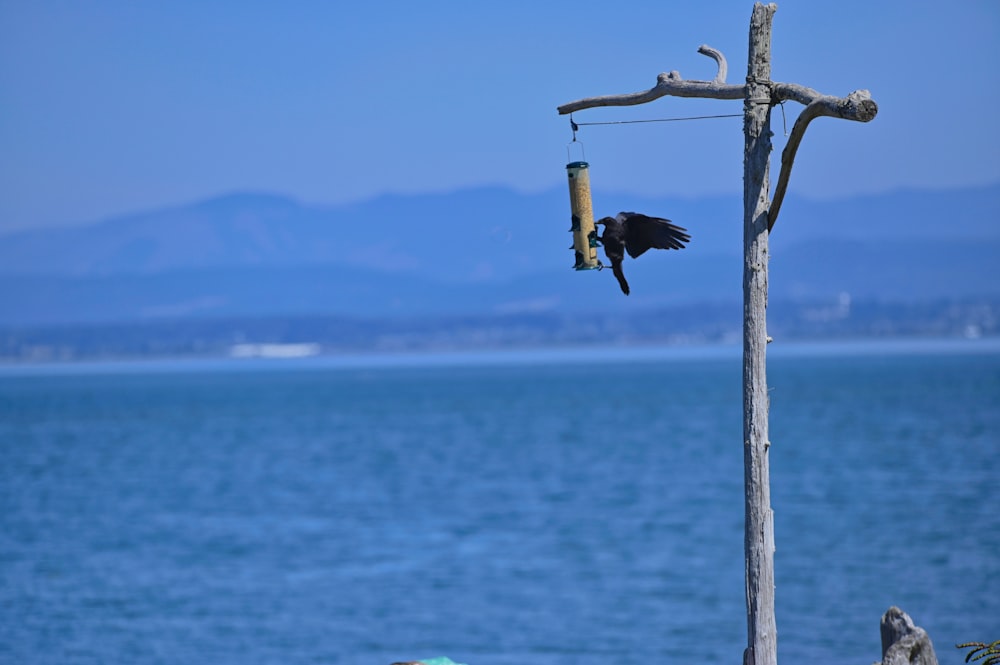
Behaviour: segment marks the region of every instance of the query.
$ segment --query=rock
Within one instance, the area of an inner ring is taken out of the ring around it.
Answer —
[[[898,607],[893,606],[889,608],[882,618],[880,626],[882,649],[882,665],[939,665],[931,640],[925,630],[915,625],[910,617]]]

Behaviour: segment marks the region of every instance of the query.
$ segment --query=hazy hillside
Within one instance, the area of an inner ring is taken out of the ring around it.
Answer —
[[[625,265],[634,293],[624,298],[609,272],[576,273],[570,269],[568,195],[562,188],[531,195],[489,188],[434,195],[384,197],[351,205],[321,208],[263,194],[238,194],[184,206],[125,216],[88,225],[0,236],[0,325],[244,315],[315,314],[369,317],[540,312],[632,311],[706,301],[731,303],[741,298],[742,204],[737,197],[692,200],[631,198],[594,193],[595,212],[600,215],[631,209],[667,216],[689,229],[694,239],[684,252],[655,252]],[[788,199],[772,237],[771,294],[778,299],[824,300],[844,291],[856,298],[908,301],[1000,294],[1000,189],[999,185],[967,190],[897,193],[828,202]]]

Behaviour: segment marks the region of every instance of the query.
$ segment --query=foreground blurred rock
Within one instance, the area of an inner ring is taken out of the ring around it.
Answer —
[[[880,626],[882,650],[882,658],[881,665],[938,665],[938,661],[930,638],[924,629],[917,627],[909,616],[898,607],[893,606],[889,608],[882,618]]]

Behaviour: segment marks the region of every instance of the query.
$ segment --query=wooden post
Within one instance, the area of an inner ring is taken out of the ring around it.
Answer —
[[[766,375],[768,259],[769,159],[771,148],[770,114],[771,104],[771,25],[776,6],[756,4],[751,20],[747,82],[744,101],[744,272],[743,283],[744,309],[743,332],[743,429],[744,437],[746,595],[748,628],[748,644],[744,656],[744,665],[775,665],[777,652],[774,598],[774,558],[773,513],[770,504],[768,452],[768,399]]]
[[[858,90],[843,98],[828,96],[798,84],[770,81],[771,26],[776,4],[755,4],[750,27],[748,74],[745,85],[726,84],[727,64],[722,53],[704,44],[697,51],[715,60],[719,68],[713,80],[684,80],[677,71],[659,74],[654,88],[633,93],[585,98],[557,107],[560,115],[595,107],[638,105],[666,96],[744,100],[744,250],[743,395],[744,419],[746,593],[748,628],[748,640],[743,659],[745,665],[776,665],[776,645],[773,512],[770,507],[768,417],[769,402],[766,379],[766,314],[768,279],[768,239],[786,190],[794,158],[807,126],[814,118],[824,116],[867,122],[877,115],[877,106],[867,90]],[[773,203],[769,199],[769,160],[771,148],[770,109],[787,99],[807,106],[797,119],[782,156],[782,163]]]

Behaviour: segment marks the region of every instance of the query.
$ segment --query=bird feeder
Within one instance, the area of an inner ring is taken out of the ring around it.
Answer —
[[[598,269],[602,267],[597,257],[598,240],[594,222],[589,176],[589,164],[584,161],[575,161],[566,165],[569,185],[570,197],[573,243],[572,248],[575,253],[575,263],[573,267],[577,270],[587,270]]]

